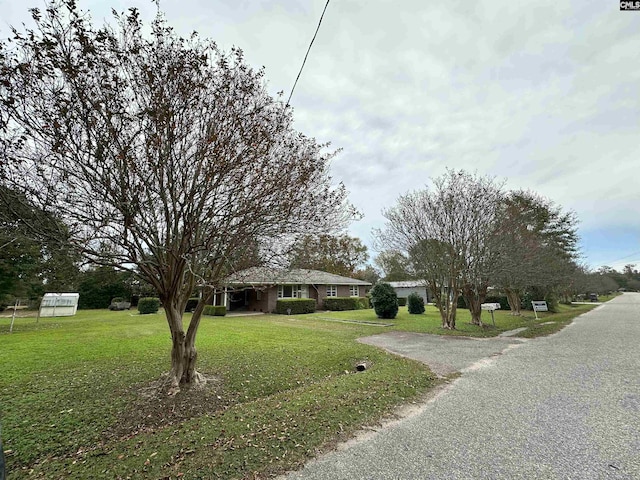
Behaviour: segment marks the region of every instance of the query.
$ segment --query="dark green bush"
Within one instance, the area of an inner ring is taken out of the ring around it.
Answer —
[[[185,310],[185,312],[193,312],[195,309],[199,301],[199,298],[193,297],[195,298],[189,298],[186,305]]]
[[[225,316],[226,314],[226,307],[224,306],[218,306],[209,305],[205,306],[203,311],[203,315],[212,316]]]
[[[399,297],[397,298],[398,302],[398,306],[406,306],[407,304],[407,297]]]
[[[425,312],[424,301],[422,297],[417,294],[418,293],[412,292],[408,297],[408,310],[410,314],[421,314]]]
[[[493,295],[491,296],[487,296],[485,299],[484,303],[499,303],[502,310],[510,310],[510,308],[507,297],[505,296],[497,296]]]
[[[362,308],[358,297],[326,297],[323,303],[324,309],[332,311],[337,311],[356,310]]]
[[[376,314],[379,318],[392,319],[396,317],[398,310],[398,300],[397,295],[392,287],[386,283],[378,283],[371,289],[371,297]]]
[[[160,302],[158,298],[148,297],[140,298],[138,302],[138,310],[140,314],[146,314],[157,313],[160,306]]]
[[[557,295],[553,292],[550,292],[538,287],[532,287],[521,297],[521,309],[533,310],[531,301],[546,301],[548,306],[549,312],[556,313],[558,310],[559,303]]]
[[[295,298],[290,299],[281,299],[277,300],[275,312],[277,314],[288,314],[289,308],[291,314],[302,314],[315,312],[316,307],[316,303],[315,299]]]

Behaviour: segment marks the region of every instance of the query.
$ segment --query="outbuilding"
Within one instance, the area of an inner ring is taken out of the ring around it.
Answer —
[[[425,303],[430,301],[427,289],[426,282],[422,280],[410,280],[406,281],[397,281],[387,282],[394,290],[399,298],[407,298],[411,293],[415,293],[422,297]]]
[[[79,293],[46,293],[43,298],[40,307],[40,317],[72,316],[76,314],[79,296]]]

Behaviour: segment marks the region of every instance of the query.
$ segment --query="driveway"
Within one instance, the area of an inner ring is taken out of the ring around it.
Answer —
[[[640,479],[640,294],[627,293],[576,319],[573,324],[557,334],[517,344],[515,339],[480,341],[434,339],[429,336],[386,337],[387,347],[407,356],[442,366],[442,374],[452,368],[465,370],[451,387],[421,408],[420,412],[349,446],[311,462],[302,471],[289,474],[288,479],[536,479]],[[486,353],[493,356],[490,361],[477,358]],[[368,336],[367,343],[383,342]]]
[[[484,363],[526,340],[510,337],[495,337],[482,339],[467,337],[444,336],[406,332],[394,331],[359,339],[360,342],[379,347],[396,354],[423,362],[429,366],[433,372],[440,376],[446,376],[452,373],[474,368]]]

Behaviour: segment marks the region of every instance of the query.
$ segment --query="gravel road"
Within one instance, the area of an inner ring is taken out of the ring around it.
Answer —
[[[640,479],[640,293],[627,293],[580,317],[558,334],[525,342],[502,338],[495,343],[435,340],[446,350],[446,345],[466,345],[460,358],[447,352],[438,362],[446,368],[456,367],[464,373],[450,388],[423,407],[420,412],[361,441],[311,462],[303,470],[287,475],[288,479],[563,479],[587,480],[596,479]],[[389,347],[401,354],[429,362],[434,360],[427,349],[434,349],[434,339],[427,335],[408,338],[406,351],[401,351],[402,338],[392,339]],[[478,354],[490,356],[479,363]],[[422,351],[419,337],[424,337]]]

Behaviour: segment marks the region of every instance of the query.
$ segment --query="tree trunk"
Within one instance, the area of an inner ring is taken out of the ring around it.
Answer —
[[[179,308],[165,306],[165,312],[171,332],[172,339],[171,362],[171,368],[169,375],[170,388],[169,393],[174,394],[178,392],[181,386],[192,385],[200,383],[203,378],[196,370],[197,352],[195,345],[195,334],[201,313],[204,307],[204,302],[197,319],[192,318],[188,333],[185,335],[182,319],[182,313]],[[194,318],[196,314],[194,311]]]
[[[451,301],[451,295],[443,293],[443,288],[434,280],[428,280],[427,284],[433,298],[435,306],[437,307],[441,317],[442,324],[442,328],[447,329],[455,329],[456,303]]]
[[[511,311],[511,314],[517,316],[521,315],[521,305],[519,291],[510,289],[505,289],[505,291]]]
[[[483,326],[481,318],[482,309],[481,308],[482,301],[484,300],[484,296],[477,292],[472,284],[465,284],[463,287],[463,297],[469,311],[471,315],[471,323],[474,325]]]
[[[481,319],[482,309],[482,304],[485,301],[488,287],[488,284],[482,284],[477,288],[472,284],[465,284],[463,288],[463,296],[468,309],[469,309],[471,316],[471,323],[480,326],[484,326]]]

